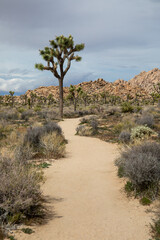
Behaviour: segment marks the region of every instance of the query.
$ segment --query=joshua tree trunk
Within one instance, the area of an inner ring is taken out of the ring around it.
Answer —
[[[78,99],[74,98],[74,112],[76,112],[77,104],[77,100]]]
[[[60,78],[59,81],[59,107],[60,117],[63,118],[63,78]]]

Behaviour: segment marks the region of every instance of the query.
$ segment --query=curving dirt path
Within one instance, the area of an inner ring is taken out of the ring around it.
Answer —
[[[147,240],[150,238],[149,233],[149,224],[151,221],[151,215],[145,212],[146,208],[140,205],[138,201],[133,199],[128,199],[122,190],[124,183],[117,177],[114,165],[114,160],[117,154],[117,145],[104,142],[94,138],[75,136],[75,130],[78,124],[79,119],[70,119],[62,122],[60,124],[68,141],[67,148],[67,157],[54,163],[51,167],[46,170],[46,174],[47,180],[43,187],[44,194],[49,196],[51,201],[50,206],[51,212],[55,211],[54,217],[49,220],[47,224],[34,227],[35,233],[28,235],[21,233],[15,238],[18,240],[26,240],[30,239],[35,240],[139,240]]]

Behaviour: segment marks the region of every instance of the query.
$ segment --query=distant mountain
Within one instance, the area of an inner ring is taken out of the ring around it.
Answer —
[[[84,91],[90,95],[97,94],[101,93],[105,91],[109,93],[109,95],[113,95],[118,96],[125,100],[126,100],[127,96],[134,98],[138,95],[144,98],[146,98],[150,97],[150,93],[153,92],[154,88],[154,84],[160,83],[160,70],[157,68],[154,69],[148,72],[142,72],[138,75],[128,81],[126,81],[119,79],[113,82],[108,82],[99,77],[99,79],[95,81],[83,82],[76,85],[74,86],[78,87],[82,87],[83,91]],[[59,90],[58,86],[54,86],[44,87],[42,86],[33,90],[28,90],[25,94],[29,97],[31,93],[31,92],[36,94],[38,96],[43,96],[48,97],[51,93],[55,99],[58,99],[59,95]],[[64,87],[64,97],[68,96],[69,91],[69,87]]]

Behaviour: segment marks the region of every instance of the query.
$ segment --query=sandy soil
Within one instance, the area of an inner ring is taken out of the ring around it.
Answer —
[[[70,119],[62,122],[60,124],[68,141],[67,148],[67,157],[61,160],[56,161],[51,167],[46,170],[46,174],[47,180],[43,188],[44,194],[49,197],[50,201],[49,207],[54,215],[46,224],[32,228],[36,231],[32,235],[28,235],[21,233],[16,236],[17,240],[67,240],[147,240],[150,238],[149,233],[149,224],[151,221],[151,215],[146,212],[146,207],[139,204],[138,200],[134,199],[128,199],[122,189],[124,185],[123,181],[118,178],[116,174],[116,168],[114,165],[114,160],[117,154],[117,145],[104,142],[94,138],[75,136],[75,130],[78,124],[79,119]]]

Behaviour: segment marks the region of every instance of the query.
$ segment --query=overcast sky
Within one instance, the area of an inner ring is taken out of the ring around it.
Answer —
[[[53,39],[57,36],[62,34],[68,36],[70,33],[74,38],[75,43],[85,43],[85,49],[78,54],[82,57],[82,61],[73,63],[64,80],[64,85],[76,84],[82,81],[96,80],[98,78],[102,78],[107,81],[113,81],[120,78],[126,80],[130,79],[144,70],[148,71],[160,65],[160,0],[136,0],[132,1],[126,0],[83,0],[79,1],[75,0],[0,0],[0,92],[13,90],[17,93],[23,93],[29,89],[33,89],[39,86],[57,85],[58,81],[50,72],[45,71],[41,72],[34,68],[35,63],[43,62],[39,53],[39,49],[49,45],[49,40]]]

